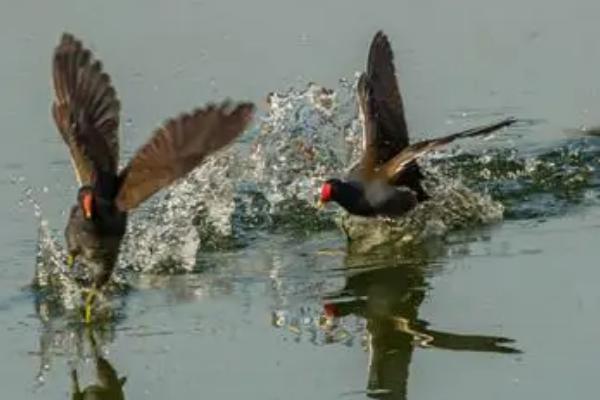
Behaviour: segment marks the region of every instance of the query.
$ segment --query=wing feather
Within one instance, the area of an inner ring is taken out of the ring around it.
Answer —
[[[451,143],[455,140],[486,135],[513,124],[518,120],[511,117],[495,123],[470,129],[438,138],[418,142],[411,145],[406,148],[385,164],[377,171],[377,176],[388,182],[394,182],[398,176],[408,166],[414,161],[428,152]]]
[[[255,107],[249,103],[242,103],[233,108],[226,102],[219,106],[211,105],[167,121],[164,126],[158,129],[147,143],[139,149],[130,162],[120,175],[121,185],[116,198],[116,205],[123,211],[131,210],[155,193],[188,173],[202,162],[207,156],[229,144],[243,132],[251,120]]]
[[[110,78],[103,70],[101,62],[94,59],[90,51],[83,46],[73,35],[65,33],[54,52],[53,61],[53,80],[55,96],[52,106],[52,114],[59,132],[68,147],[78,182],[82,185],[89,184],[94,170],[99,168],[106,172],[116,173],[119,153],[118,131],[120,106],[115,90],[112,86]]]
[[[378,165],[382,164],[393,157],[409,144],[409,139],[403,103],[395,72],[393,52],[389,40],[383,32],[379,30],[373,38],[369,51],[366,74],[369,92],[370,115],[376,125],[373,135],[369,138],[375,148]]]

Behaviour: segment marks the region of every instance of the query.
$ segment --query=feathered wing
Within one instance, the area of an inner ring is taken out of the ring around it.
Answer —
[[[131,210],[158,191],[189,172],[201,163],[205,157],[227,145],[243,132],[251,120],[255,107],[249,103],[240,104],[233,108],[226,102],[218,106],[212,105],[167,121],[162,128],[158,129],[144,146],[140,148],[120,176],[121,185],[116,198],[117,207],[123,211]]]
[[[359,111],[359,117],[362,126],[363,144],[363,153],[360,162],[349,170],[351,175],[360,175],[360,178],[367,179],[374,173],[375,169],[378,165],[378,160],[376,142],[375,138],[377,126],[376,121],[371,111],[371,94],[367,76],[364,72],[360,77],[357,84],[357,99]]]
[[[97,169],[110,173],[117,173],[119,151],[118,132],[120,105],[109,76],[103,72],[100,61],[95,60],[90,51],[83,46],[72,34],[64,33],[54,52],[53,61],[53,79],[55,98],[52,107],[52,113],[57,127],[69,149],[76,176],[80,185],[90,184],[93,172]]]
[[[374,37],[371,44],[368,57],[366,79],[369,90],[370,115],[376,125],[372,136],[364,136],[368,148],[370,141],[375,146],[378,164],[382,164],[391,159],[409,144],[408,132],[404,112],[404,107],[395,72],[393,52],[387,36],[380,30]]]
[[[417,159],[428,152],[435,149],[446,145],[458,139],[480,136],[489,134],[500,129],[511,125],[517,121],[515,118],[508,118],[495,123],[462,131],[457,133],[434,139],[426,140],[415,143],[406,148],[385,164],[377,171],[377,176],[388,182],[394,182],[397,176],[402,173],[404,169]]]
[[[352,176],[357,176],[356,172],[360,171],[360,177],[369,179],[372,174],[372,167],[379,167],[394,157],[410,144],[402,99],[395,74],[393,54],[389,41],[380,30],[373,39],[370,47],[367,65],[367,73],[359,80],[358,91],[359,104],[364,121],[371,121],[372,126],[370,131],[363,129],[363,143],[365,154],[358,167],[353,169]],[[396,186],[406,186],[416,193],[419,201],[425,201],[428,197],[420,182],[423,176],[417,163],[413,162],[404,169],[402,174],[397,175],[395,181],[390,183]]]

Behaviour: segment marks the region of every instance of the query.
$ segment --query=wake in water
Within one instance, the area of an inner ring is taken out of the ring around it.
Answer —
[[[481,154],[460,154],[445,160],[434,160],[435,168],[446,174],[459,176],[470,187],[488,192],[494,199],[501,202],[505,208],[505,219],[543,219],[551,216],[562,215],[577,206],[586,205],[597,205],[599,197],[600,179],[598,168],[600,164],[600,139],[592,137],[567,138],[558,143],[531,150],[526,154],[520,154],[514,149],[490,149]]]

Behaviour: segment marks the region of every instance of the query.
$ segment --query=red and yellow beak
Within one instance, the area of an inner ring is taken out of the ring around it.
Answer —
[[[82,208],[84,216],[87,219],[91,219],[93,214],[93,197],[92,193],[85,193],[82,198]]]
[[[331,200],[332,192],[332,187],[330,183],[326,182],[327,183],[324,183],[321,189],[320,197],[317,203],[317,209],[322,209],[326,204],[328,202]]]

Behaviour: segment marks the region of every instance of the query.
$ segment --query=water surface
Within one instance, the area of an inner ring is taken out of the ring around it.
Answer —
[[[600,299],[595,283],[600,277],[597,267],[598,197],[598,141],[565,134],[565,129],[598,124],[600,49],[597,45],[600,4],[592,0],[558,4],[536,1],[391,2],[305,1],[301,3],[263,0],[250,3],[236,1],[116,2],[86,3],[62,0],[51,3],[27,1],[5,3],[0,17],[1,77],[0,112],[6,133],[1,156],[0,237],[0,383],[8,398],[61,399],[72,394],[72,369],[77,370],[81,389],[99,380],[95,369],[128,377],[123,389],[127,398],[161,399],[194,395],[208,398],[315,399],[382,397],[398,399],[564,398],[575,392],[588,397],[596,393]],[[115,318],[86,332],[76,320],[41,301],[41,294],[28,287],[34,275],[40,215],[58,238],[76,189],[65,149],[50,119],[50,56],[61,32],[67,29],[83,39],[103,61],[113,78],[123,104],[123,147],[129,155],[165,117],[226,96],[256,101],[267,114],[266,95],[315,82],[339,91],[341,78],[350,79],[364,67],[369,40],[377,29],[384,29],[392,41],[413,137],[424,137],[509,114],[528,119],[529,123],[463,156],[435,159],[475,190],[487,191],[506,206],[503,222],[456,232],[405,252],[385,251],[365,257],[347,253],[345,238],[337,229],[308,234],[288,230],[260,233],[246,247],[201,254],[190,274],[127,274],[132,289],[117,298]],[[486,146],[509,148],[508,152],[484,156]],[[90,333],[99,347],[94,353]],[[477,172],[488,167],[490,176]]]

